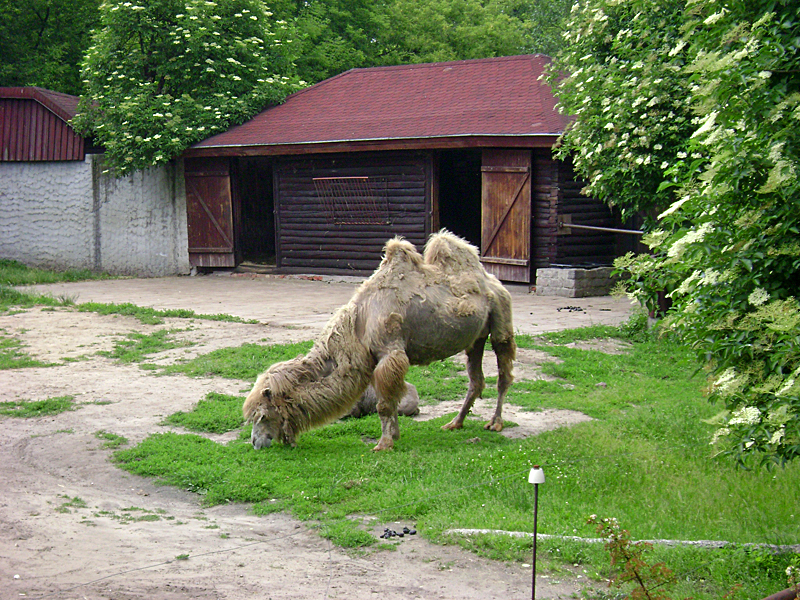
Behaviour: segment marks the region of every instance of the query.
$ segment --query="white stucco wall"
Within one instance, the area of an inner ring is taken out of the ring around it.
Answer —
[[[182,163],[138,173],[119,179],[103,174],[102,155],[87,155],[85,162],[0,162],[0,257],[16,260],[31,266],[59,269],[66,268],[87,268],[114,274],[148,276],[163,276],[190,272]]]

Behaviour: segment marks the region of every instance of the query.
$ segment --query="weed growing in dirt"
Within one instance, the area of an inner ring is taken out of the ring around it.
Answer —
[[[128,444],[128,440],[123,436],[111,433],[103,430],[99,430],[94,434],[97,439],[104,440],[103,448],[110,449],[116,449]]]
[[[193,345],[189,342],[181,342],[175,341],[170,337],[179,330],[169,329],[162,329],[148,334],[144,334],[136,332],[128,334],[125,339],[115,341],[114,351],[98,352],[99,355],[118,360],[125,363],[143,362],[147,356],[168,350]]]
[[[59,414],[68,411],[75,410],[74,397],[68,395],[59,397],[49,398],[44,400],[34,401],[25,400],[21,401],[12,401],[0,402],[0,414],[20,418],[34,418]]]
[[[58,497],[67,500],[61,503],[56,509],[57,512],[62,513],[71,513],[73,509],[78,509],[87,508],[87,503],[79,497],[70,497],[66,495],[61,495]]]
[[[0,335],[0,370],[53,366],[52,364],[39,361],[32,358],[21,351],[22,345],[18,340],[6,336]]]
[[[595,420],[517,441],[482,429],[482,423],[468,418],[463,430],[445,433],[439,429],[451,416],[425,422],[401,417],[401,438],[392,452],[373,454],[369,448],[381,432],[378,416],[341,421],[299,436],[297,449],[276,444],[268,450],[256,451],[248,444],[249,427],[226,446],[194,434],[165,433],[151,436],[135,447],[118,451],[113,457],[123,469],[202,494],[205,503],[250,502],[258,515],[284,510],[319,526],[321,534],[346,547],[368,545],[377,541],[351,516],[372,516],[380,522],[401,521],[412,523],[427,537],[440,542],[455,541],[494,558],[530,561],[530,540],[500,536],[452,536],[449,529],[466,528],[531,532],[534,495],[526,479],[531,464],[542,464],[549,478],[540,491],[540,532],[565,536],[592,536],[584,521],[592,513],[613,514],[626,523],[635,539],[717,539],[735,542],[796,543],[800,537],[796,491],[800,464],[774,472],[737,470],[710,457],[709,428],[700,421],[714,413],[700,393],[701,382],[688,353],[674,342],[643,335],[625,352],[611,355],[575,347],[576,343],[615,333],[613,329],[589,328],[562,336],[518,337],[519,346],[541,349],[561,361],[542,365],[555,382],[516,382],[508,402],[536,410],[542,407],[574,409],[590,415]],[[733,548],[724,552],[657,546],[653,551],[685,579],[695,598],[718,598],[740,580],[737,569],[726,572],[716,562],[733,561]],[[250,380],[272,363],[307,351],[310,343],[276,347],[250,345],[215,352],[168,369],[194,375],[215,375]],[[194,411],[169,417],[169,423],[199,431],[225,431],[240,426],[242,398],[210,394]],[[454,360],[411,371],[408,377],[429,400],[463,396],[467,383]],[[541,553],[553,560],[582,565],[592,575],[606,577],[602,547],[574,540],[540,540]],[[753,563],[753,555],[737,556],[759,574],[749,592],[754,598],[773,584],[773,569]],[[617,329],[617,337],[631,338]]]

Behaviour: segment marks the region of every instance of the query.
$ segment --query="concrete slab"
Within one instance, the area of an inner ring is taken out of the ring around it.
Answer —
[[[76,302],[127,303],[158,309],[190,309],[199,314],[227,314],[276,326],[310,328],[315,332],[320,331],[336,309],[347,302],[363,279],[352,277],[287,276],[219,273],[207,275],[151,278],[121,279],[27,286],[19,288],[60,298],[69,298]],[[632,308],[629,300],[609,297],[572,298],[537,296],[525,285],[506,285],[512,295],[515,327],[518,333],[535,334],[598,324],[617,325],[628,319]]]

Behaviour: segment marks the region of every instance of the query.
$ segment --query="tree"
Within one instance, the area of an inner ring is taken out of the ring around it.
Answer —
[[[316,0],[306,1],[282,0],[274,4],[275,13],[296,24],[297,36],[300,45],[296,62],[299,75],[309,81],[316,82],[351,68],[491,57],[539,52],[552,53],[562,46],[561,31],[572,0],[544,0],[533,3],[523,0],[391,0],[383,3],[373,0]]]
[[[292,31],[286,21],[270,19],[271,15],[259,0],[135,0],[120,2],[104,2],[101,6],[101,28],[96,31],[83,64],[85,90],[74,124],[83,134],[92,134],[105,149],[108,168],[120,175],[169,161],[195,142],[243,121],[269,104],[279,103],[287,94],[302,85],[292,75],[293,42]]]
[[[298,73],[307,81],[317,82],[352,68],[376,65],[376,55],[380,52],[377,42],[379,23],[375,0],[316,0],[312,2],[303,2],[286,11],[286,19],[295,21],[300,45],[296,62]]]
[[[667,170],[673,166],[677,152],[685,149],[693,128],[689,85],[681,72],[686,52],[681,33],[683,0],[594,0],[574,5],[567,26],[564,49],[552,63],[549,79],[558,96],[560,110],[575,117],[561,139],[558,154],[562,158],[570,157],[588,183],[585,192],[618,208],[625,218],[667,207],[673,200],[674,190],[661,188]]]
[[[657,292],[669,290],[673,303],[664,324],[693,348],[708,372],[710,397],[726,409],[711,423],[717,427],[712,444],[741,463],[781,464],[800,456],[800,306],[795,298],[800,282],[800,187],[796,165],[800,163],[800,93],[800,12],[789,0],[688,0],[685,7],[660,0],[659,7],[672,7],[670,44],[642,13],[647,7],[636,0],[592,0],[580,9],[581,28],[570,31],[571,41],[585,49],[582,56],[570,45],[558,65],[570,73],[557,88],[561,103],[576,112],[576,122],[565,137],[565,148],[576,152],[578,169],[593,178],[590,189],[609,199],[614,189],[630,211],[645,208],[636,196],[641,189],[655,190],[657,204],[663,209],[646,240],[654,254],[620,258],[616,265],[630,276],[625,286],[631,296],[652,307]],[[633,131],[638,125],[636,111],[625,113],[622,105],[647,106],[666,91],[674,95],[667,105],[684,118],[679,129],[670,129],[669,121],[653,120],[648,109],[645,136],[659,139],[661,170],[641,169],[647,160],[630,162],[630,149],[619,144],[619,131]],[[625,79],[614,70],[624,54],[630,67],[642,65]],[[614,16],[628,9],[630,27],[615,23]],[[615,85],[621,90],[621,101],[607,98]],[[611,79],[610,86],[589,79],[604,75]],[[657,63],[645,78],[646,66],[655,54]],[[678,113],[679,104],[690,107],[694,114]],[[607,119],[604,114],[614,111],[620,120]],[[630,175],[623,174],[623,164],[635,169]],[[614,63],[607,72],[599,67]]]
[[[22,86],[35,85],[78,96],[81,88],[79,64],[84,51],[88,47],[91,31],[99,20],[98,6],[101,0],[27,0],[23,3],[16,0],[0,0],[0,86]]]
[[[796,165],[800,164],[800,93],[800,12],[794,2],[742,0],[730,1],[698,0],[689,4],[691,11],[684,38],[692,43],[693,62],[684,70],[690,78],[694,106],[700,119],[690,141],[690,153],[701,156],[702,163],[683,160],[673,170],[681,197],[663,214],[655,259],[675,272],[674,310],[669,323],[708,363],[711,397],[722,402],[727,410],[717,417],[715,442],[742,463],[751,458],[770,464],[800,457],[800,307],[795,296],[800,288],[800,184]]]
[[[431,62],[512,55],[533,52],[552,51],[556,46],[555,24],[563,22],[568,4],[565,0],[552,0],[536,4],[502,0],[431,0],[421,3],[417,0],[395,0],[386,4],[382,14],[384,22],[383,34],[377,38],[381,46],[380,64],[397,64]],[[538,16],[542,22],[534,21]]]

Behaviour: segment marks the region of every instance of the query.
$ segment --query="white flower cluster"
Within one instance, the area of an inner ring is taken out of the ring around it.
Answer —
[[[751,406],[746,406],[740,408],[735,411],[728,422],[729,425],[755,425],[761,422],[761,412],[757,407]]]
[[[714,229],[713,224],[706,222],[697,229],[689,232],[681,238],[674,242],[667,255],[673,259],[679,259],[689,245],[702,241],[708,233],[712,232]]]
[[[748,301],[751,305],[756,306],[760,306],[764,304],[768,301],[770,296],[768,292],[762,288],[759,287],[749,294]]]

